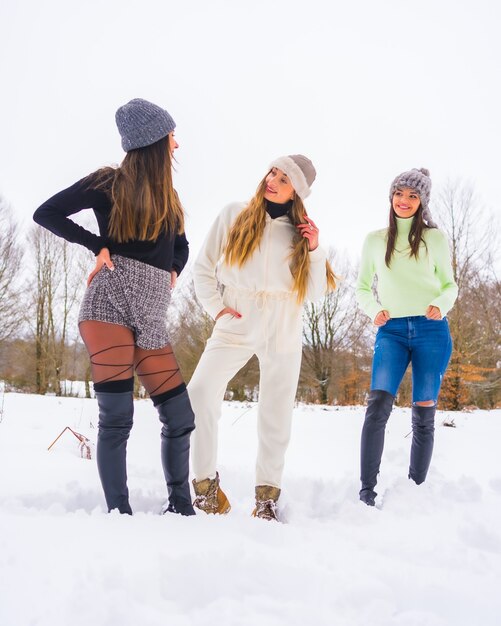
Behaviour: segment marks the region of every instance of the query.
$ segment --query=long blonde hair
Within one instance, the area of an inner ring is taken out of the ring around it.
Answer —
[[[168,136],[151,145],[128,152],[120,166],[116,168],[106,167],[91,175],[90,183],[93,188],[106,190],[111,196],[112,206],[108,230],[108,235],[114,240],[121,243],[133,240],[154,241],[163,233],[181,234],[184,230],[184,212],[177,193],[173,188],[172,177],[172,160]]]
[[[229,233],[225,250],[225,262],[229,265],[236,265],[240,268],[247,262],[258,247],[264,232],[266,221],[266,206],[264,197],[266,186],[266,175],[259,185],[254,196],[249,203],[238,215]],[[293,290],[296,294],[298,303],[302,304],[306,297],[310,265],[308,241],[297,230],[292,238],[290,261],[290,267],[293,278]],[[300,197],[294,192],[291,210],[288,214],[289,219],[294,226],[307,221],[303,218],[306,213],[304,205]],[[334,290],[336,286],[335,276],[329,262],[327,260],[326,268],[327,292]]]

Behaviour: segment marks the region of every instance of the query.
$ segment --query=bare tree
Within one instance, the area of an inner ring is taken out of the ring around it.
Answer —
[[[34,286],[35,302],[35,330],[34,334],[35,346],[36,381],[36,393],[46,394],[54,374],[51,370],[50,345],[51,329],[53,325],[53,308],[54,292],[57,287],[57,278],[56,274],[57,254],[56,249],[57,241],[54,236],[47,231],[34,226],[30,237],[35,263],[35,282]]]
[[[76,337],[76,321],[75,316],[76,306],[82,298],[85,285],[84,278],[88,267],[86,261],[88,256],[82,248],[74,246],[63,240],[59,240],[58,245],[60,252],[58,267],[59,281],[59,287],[56,293],[56,304],[55,311],[51,316],[51,341],[53,353],[56,389],[56,395],[63,395],[63,390],[61,385],[62,377],[67,378],[68,364],[71,352],[67,349],[69,340]]]
[[[481,205],[471,185],[457,181],[453,182],[449,181],[439,192],[436,206],[440,220],[440,227],[447,235],[450,243],[452,264],[454,276],[460,292],[471,280],[471,276],[491,265],[495,231],[492,227],[493,218],[487,214]]]
[[[12,337],[21,326],[23,318],[21,299],[21,291],[18,287],[21,258],[21,251],[18,240],[17,228],[12,218],[10,210],[4,201],[0,197],[0,344]]]
[[[333,388],[333,378],[336,373],[340,379],[344,378],[347,384],[357,386],[358,373],[362,373],[363,369],[357,362],[364,352],[362,347],[366,345],[365,336],[369,321],[356,305],[354,291],[355,273],[347,260],[343,265],[338,263],[332,250],[329,255],[331,263],[339,275],[337,289],[324,297],[323,301],[306,303],[304,313],[304,321],[303,378],[309,378],[317,391],[317,400],[324,404],[332,400],[329,393],[329,388]]]
[[[472,187],[460,182],[448,182],[439,194],[436,206],[438,219],[450,242],[453,273],[459,290],[457,302],[448,316],[454,347],[448,371],[442,389],[442,402],[446,408],[457,410],[472,402],[472,398],[480,392],[492,392],[493,399],[499,389],[499,376],[496,365],[500,355],[499,332],[500,325],[499,310],[501,303],[499,295],[499,281],[495,278],[493,253],[496,248],[494,238],[496,231],[494,218],[483,209]]]
[[[63,392],[61,382],[64,376],[69,352],[67,348],[69,337],[69,328],[72,321],[76,332],[75,305],[81,298],[84,288],[85,265],[82,261],[83,251],[43,229],[35,226],[29,238],[35,264],[35,275],[32,281],[32,291],[34,295],[34,329],[36,384],[36,392],[43,394],[50,390],[61,396]]]

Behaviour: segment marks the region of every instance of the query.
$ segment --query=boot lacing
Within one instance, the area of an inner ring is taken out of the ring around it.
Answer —
[[[272,499],[261,501],[256,502],[256,517],[261,517],[277,519],[277,503]]]
[[[196,506],[202,510],[212,509],[217,508],[217,500],[218,482],[217,478],[210,480],[209,485],[205,494],[198,494],[194,500],[193,505]]]

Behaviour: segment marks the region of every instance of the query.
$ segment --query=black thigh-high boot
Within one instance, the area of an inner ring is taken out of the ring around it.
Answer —
[[[133,514],[129,503],[129,494],[127,485],[126,456],[127,441],[133,424],[133,395],[132,391],[118,393],[104,392],[96,392],[99,409],[99,425],[97,445],[97,465],[109,512],[117,508],[121,513]]]
[[[161,434],[161,459],[168,492],[168,498],[169,502],[167,511],[189,516],[195,514],[192,504],[189,481],[189,466],[190,434],[195,428],[194,417],[187,391],[185,390],[161,403],[156,405],[162,425]]]
[[[412,410],[412,428],[413,434],[410,457],[409,477],[418,485],[425,481],[431,461],[434,443],[434,421],[436,410],[436,405],[430,406],[413,405]]]
[[[361,482],[360,499],[370,506],[374,506],[377,493],[373,490],[376,485],[384,446],[385,430],[386,424],[392,410],[394,396],[388,392],[381,390],[374,390],[370,392],[361,438]]]

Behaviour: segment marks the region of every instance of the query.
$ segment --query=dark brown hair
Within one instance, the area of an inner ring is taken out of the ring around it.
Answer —
[[[90,176],[89,187],[104,190],[110,195],[112,206],[108,230],[108,235],[114,240],[120,243],[132,240],[155,241],[162,232],[177,234],[184,232],[184,212],[172,182],[172,160],[168,136],[150,145],[129,151],[118,168],[105,167]]]
[[[410,248],[410,252],[409,256],[418,258],[419,254],[419,249],[421,242],[426,246],[423,236],[423,232],[427,229],[432,228],[425,223],[423,219],[423,209],[421,203],[418,209],[412,218],[412,222],[408,238]],[[397,225],[396,216],[392,204],[390,204],[389,221],[389,225],[387,233],[387,244],[385,256],[385,265],[389,268],[393,254],[395,250],[395,246],[397,235]]]

